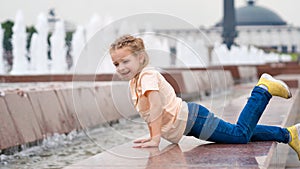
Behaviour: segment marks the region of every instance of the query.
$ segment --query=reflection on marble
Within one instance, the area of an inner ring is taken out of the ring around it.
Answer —
[[[230,167],[245,168],[257,168],[264,167],[268,153],[274,143],[275,142],[255,142],[247,144],[218,144],[206,142],[190,137],[184,137],[179,144],[171,144],[164,140],[159,148],[147,148],[141,149],[131,148],[133,144],[129,143],[113,148],[74,165],[65,168],[67,169],[86,168],[144,168],[148,169],[185,168],[226,168]]]
[[[66,169],[93,168],[116,168],[121,169],[126,168],[135,169],[139,168],[154,169],[163,169],[174,168],[178,169],[197,168],[251,168],[267,168],[282,165],[287,156],[288,145],[282,144],[278,144],[275,142],[251,142],[247,144],[219,144],[202,141],[192,137],[188,137],[184,136],[177,146],[177,144],[171,144],[167,141],[163,140],[159,148],[148,148],[140,149],[132,148],[133,144],[132,142],[115,147],[90,158],[73,165],[66,167]],[[293,110],[293,103],[299,101],[298,93],[294,90],[291,91],[294,97],[288,100],[283,100],[277,97],[273,97],[271,101],[259,122],[261,123],[271,125],[288,126],[295,122],[292,114],[298,112],[298,110]],[[230,122],[235,123],[239,114],[247,100],[248,94],[247,94],[234,98],[227,98],[230,100],[225,104],[219,104],[210,108],[217,115]],[[245,86],[240,86],[234,92],[240,92],[246,90]],[[204,104],[207,108],[210,103],[206,103],[202,101],[201,104]],[[284,149],[279,150],[280,145],[284,147]],[[249,94],[251,89],[249,88]],[[290,112],[285,110],[290,110]]]

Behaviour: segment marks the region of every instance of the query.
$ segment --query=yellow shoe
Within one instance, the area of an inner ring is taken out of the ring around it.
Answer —
[[[300,139],[299,137],[300,133],[299,135],[300,129],[300,123],[298,124],[297,124],[293,126],[287,128],[287,129],[289,132],[291,137],[291,141],[288,143],[291,147],[292,148],[295,150],[298,156],[299,161],[300,159]]]
[[[264,73],[260,78],[256,86],[263,85],[267,87],[268,88],[268,92],[273,96],[277,96],[282,97],[287,99],[292,97],[292,95],[289,89],[289,88],[286,83],[280,80],[278,80],[274,78],[270,75],[266,73]]]

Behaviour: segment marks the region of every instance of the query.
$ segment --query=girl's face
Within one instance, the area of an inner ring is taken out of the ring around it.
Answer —
[[[115,65],[117,73],[118,73],[121,78],[126,80],[130,80],[133,78],[140,72],[141,66],[143,62],[143,56],[141,55],[136,56],[130,51],[128,47],[123,47],[125,48],[118,49],[112,52],[111,53],[112,60],[114,65]]]

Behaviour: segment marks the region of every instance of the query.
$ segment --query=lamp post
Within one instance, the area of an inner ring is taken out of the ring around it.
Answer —
[[[235,28],[236,24],[235,11],[234,4],[234,0],[224,0],[224,9],[223,26],[223,31],[222,35],[223,39],[223,44],[224,42],[229,50],[234,43],[234,39],[237,35]]]

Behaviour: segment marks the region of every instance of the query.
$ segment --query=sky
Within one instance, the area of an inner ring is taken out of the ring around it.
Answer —
[[[119,19],[137,14],[141,14],[147,12],[151,12],[165,14],[180,18],[197,27],[202,26],[207,27],[212,26],[217,22],[221,20],[223,15],[223,0],[146,0],[105,0],[107,1],[99,0],[0,0],[0,22],[10,19],[10,20],[14,20],[17,11],[22,10],[25,20],[26,25],[33,25],[36,23],[37,17],[41,12],[47,14],[50,8],[54,8],[57,16],[78,25],[86,25],[94,14],[98,14],[100,16],[111,16],[114,20]],[[299,14],[300,0],[256,0],[256,5],[268,8],[275,12],[285,20],[289,24],[296,26],[300,26],[300,19]],[[235,0],[235,7],[237,8],[246,5],[247,0]]]

